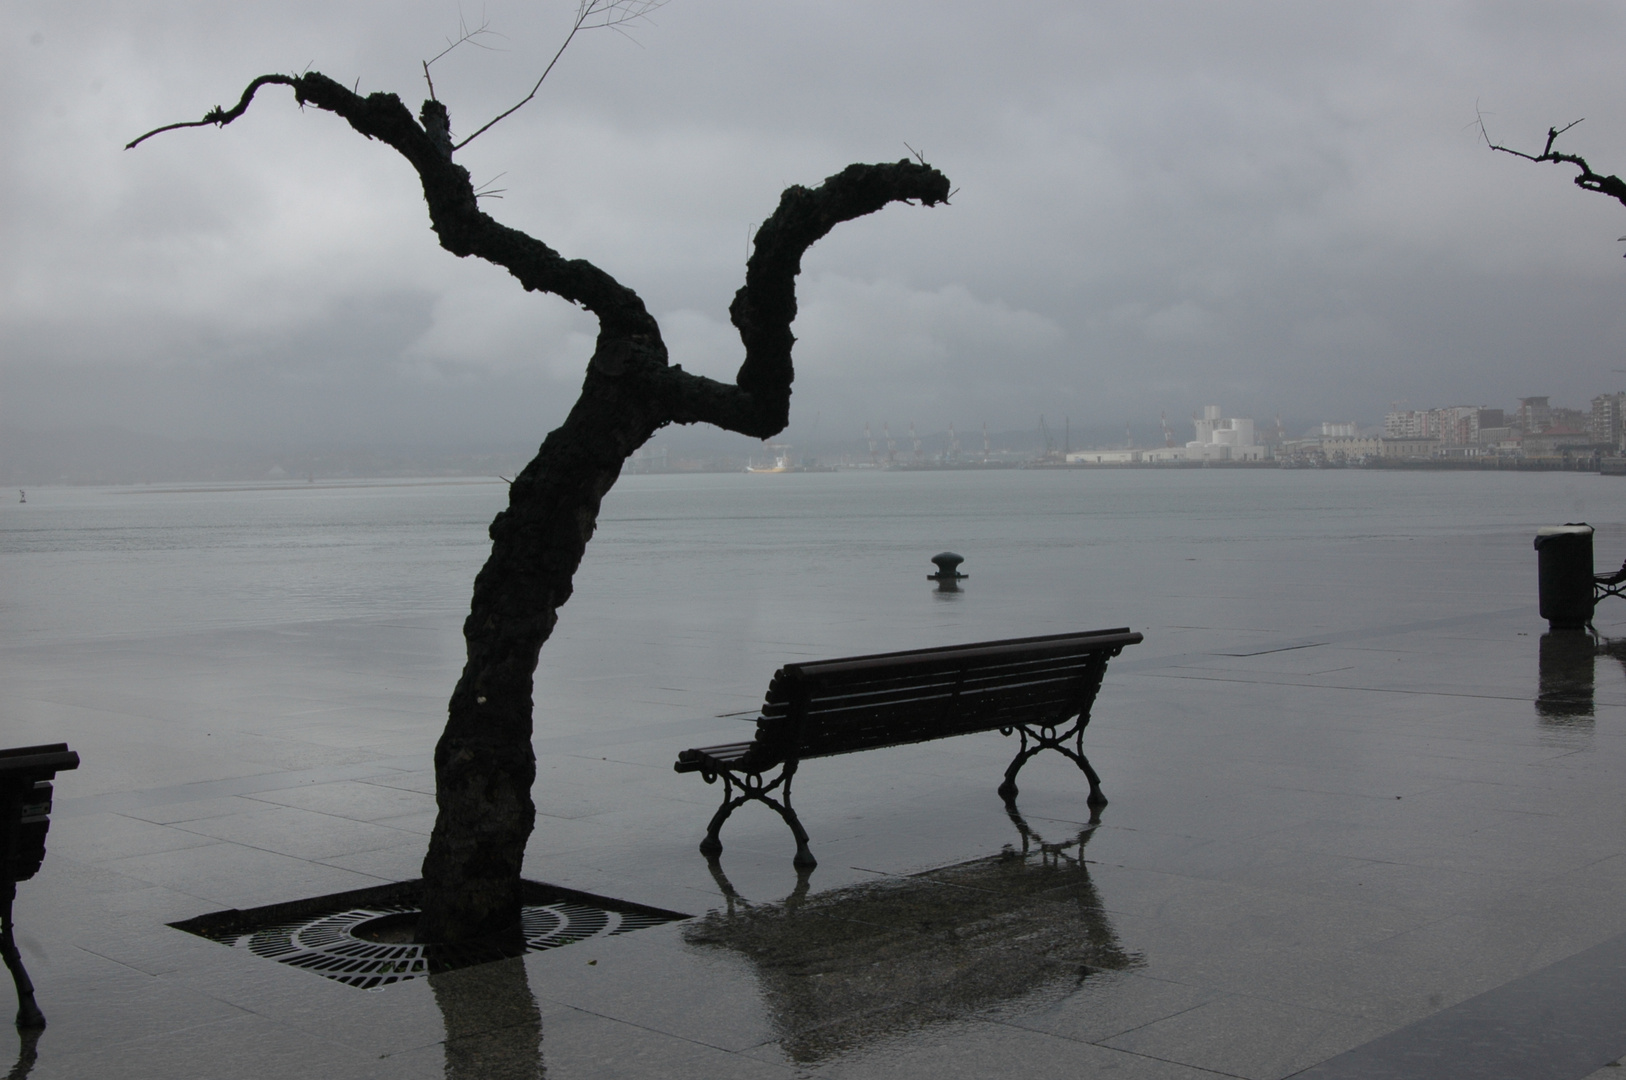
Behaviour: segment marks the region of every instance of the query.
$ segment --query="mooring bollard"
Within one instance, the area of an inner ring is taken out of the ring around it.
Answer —
[[[1533,543],[1538,555],[1539,591],[1539,611],[1553,630],[1580,629],[1591,623],[1594,607],[1593,528],[1585,523],[1567,523],[1561,526],[1540,527]]]
[[[936,581],[938,594],[951,593],[959,593],[959,581],[967,576],[958,572],[958,566],[964,561],[962,556],[952,552],[946,551],[932,557],[930,561],[938,567],[938,573],[928,575],[928,580]]]
[[[0,885],[0,953],[13,978],[20,1003],[15,1025],[22,1031],[43,1029],[46,1021],[35,1000],[34,989],[15,943],[13,929],[13,907],[17,882],[31,879],[43,863],[53,790],[50,782],[58,771],[77,769],[80,757],[64,743],[0,750]]]

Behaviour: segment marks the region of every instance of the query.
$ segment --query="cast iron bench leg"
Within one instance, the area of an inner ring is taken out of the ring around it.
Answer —
[[[726,770],[720,772],[725,784],[723,801],[709,824],[706,835],[699,846],[701,853],[709,857],[717,857],[722,851],[720,829],[733,812],[747,801],[759,801],[773,809],[791,829],[798,848],[792,864],[800,868],[811,868],[817,865],[809,846],[809,837],[789,803],[791,779],[797,769],[794,762],[785,765],[780,775],[765,785],[759,774],[736,774]],[[783,784],[785,802],[772,798],[769,793]],[[742,794],[733,797],[732,790],[736,783]]]
[[[0,953],[14,980],[19,1002],[19,1009],[16,1020],[16,1027],[21,1031],[42,1029],[47,1025],[35,999],[33,985],[23,965],[22,959],[14,941],[12,915],[12,908],[15,895],[15,885],[7,882],[8,886],[0,921]]]
[[[1021,738],[1021,748],[1007,769],[1004,780],[997,791],[1008,806],[1013,804],[1019,790],[1015,781],[1016,775],[1029,759],[1044,749],[1054,749],[1072,759],[1086,775],[1090,791],[1086,804],[1093,809],[1104,807],[1108,801],[1102,791],[1099,777],[1081,750],[1083,722],[1076,722],[1072,728],[1058,737],[1051,728],[1034,731],[1021,724],[1014,728]],[[1075,750],[1062,744],[1071,736],[1080,748]],[[1034,745],[1029,745],[1030,736]]]

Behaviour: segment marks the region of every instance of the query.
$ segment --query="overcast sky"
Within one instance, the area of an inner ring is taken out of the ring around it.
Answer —
[[[947,208],[895,207],[841,227],[812,251],[803,271],[792,434],[822,415],[820,438],[860,434],[864,425],[1032,427],[1040,411],[1082,425],[1181,421],[1206,402],[1239,416],[1378,421],[1391,403],[1509,407],[1526,394],[1584,408],[1593,394],[1626,387],[1626,207],[1571,187],[1571,172],[1487,152],[1474,124],[1479,109],[1497,139],[1537,149],[1549,124],[1587,117],[1562,143],[1606,172],[1626,172],[1626,8],[1617,3],[953,3],[942,0],[673,0],[629,39],[604,30],[577,38],[534,102],[459,153],[477,180],[507,190],[487,210],[571,256],[589,259],[643,295],[684,367],[731,380],[742,350],[726,318],[753,229],[789,183],[814,183],[853,161],[895,160],[916,147],[960,188]],[[457,31],[459,6],[439,0],[226,3],[5,0],[0,71],[7,149],[0,157],[0,422],[16,430],[110,425],[178,437],[411,442],[539,441],[574,399],[596,327],[567,303],[524,293],[504,272],[439,250],[407,163],[273,86],[230,128],[175,131],[125,152],[135,134],[233,102],[253,75],[313,68],[364,91],[397,91],[415,108],[426,94],[419,65]],[[567,31],[574,0],[465,2],[463,17],[489,20],[499,52],[462,48],[436,65],[436,89],[464,134],[522,95]]]

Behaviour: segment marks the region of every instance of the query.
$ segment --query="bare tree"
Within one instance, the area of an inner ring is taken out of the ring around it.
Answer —
[[[1626,205],[1626,182],[1614,175],[1604,175],[1594,172],[1586,160],[1579,155],[1558,152],[1554,149],[1557,138],[1583,121],[1579,119],[1559,128],[1550,128],[1541,154],[1531,154],[1492,142],[1481,117],[1479,123],[1481,134],[1490,149],[1534,162],[1543,162],[1573,166],[1579,170],[1572,183],[1585,190],[1604,194]]]
[[[948,179],[922,161],[850,165],[813,188],[790,186],[755,236],[743,283],[729,311],[744,345],[744,359],[733,384],[694,375],[670,363],[659,327],[635,292],[587,260],[566,258],[538,239],[498,222],[481,210],[468,171],[454,162],[449,110],[431,94],[415,118],[396,94],[359,94],[317,71],[296,75],[268,74],[252,79],[232,109],[214,108],[200,121],[168,125],[131,142],[179,127],[229,124],[242,115],[264,85],[289,86],[297,102],[336,114],[360,134],[393,148],[417,171],[439,245],[456,256],[475,256],[507,269],[526,290],[550,293],[592,311],[600,328],[579,397],[562,425],[547,435],[534,459],[511,481],[509,504],[490,525],[491,553],[476,579],[465,625],[467,662],[450,699],[447,725],[435,749],[438,815],[423,866],[424,890],[419,940],[457,942],[500,931],[518,922],[522,857],[534,824],[533,677],[541,649],[572,592],[572,579],[594,530],[602,498],[617,481],[624,460],[666,424],[706,423],[765,440],[787,427],[793,377],[791,324],[797,312],[795,281],[803,252],[837,225],[898,202],[943,203],[951,193]],[[595,0],[580,9],[603,12],[618,5]]]

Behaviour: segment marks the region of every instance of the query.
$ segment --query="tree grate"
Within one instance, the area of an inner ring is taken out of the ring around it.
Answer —
[[[171,926],[358,988],[373,989],[439,972],[618,935],[682,919],[686,915],[526,882],[526,900],[518,933],[505,938],[452,946],[422,944],[370,931],[408,923],[416,912],[416,881],[254,910],[218,912]]]

